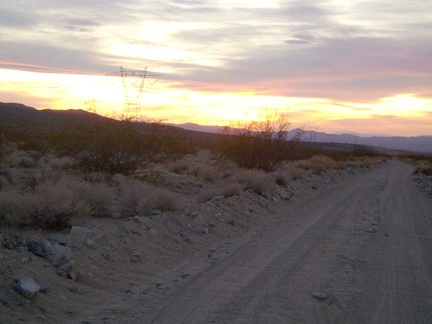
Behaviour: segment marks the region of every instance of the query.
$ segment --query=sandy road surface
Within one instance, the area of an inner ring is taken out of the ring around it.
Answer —
[[[375,170],[355,176],[312,198],[303,198],[279,210],[277,221],[258,232],[232,254],[193,277],[150,308],[134,305],[135,315],[142,321],[158,323],[280,323],[284,322],[311,323],[321,322],[378,323],[421,323],[432,322],[432,200],[418,190],[412,180],[412,167],[399,161],[391,161]],[[327,294],[327,300],[320,301],[311,296],[316,291]]]

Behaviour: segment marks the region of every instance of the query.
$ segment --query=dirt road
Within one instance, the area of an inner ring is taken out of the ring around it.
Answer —
[[[323,323],[327,322],[366,323],[432,323],[432,200],[417,189],[412,180],[412,167],[399,161],[391,161],[373,171],[354,176],[345,182],[338,184],[315,197],[299,200],[278,211],[279,218],[267,228],[263,228],[250,238],[232,254],[193,277],[150,308],[134,305],[135,315],[148,322],[161,323]],[[315,292],[324,293],[327,298],[321,301],[311,295]]]

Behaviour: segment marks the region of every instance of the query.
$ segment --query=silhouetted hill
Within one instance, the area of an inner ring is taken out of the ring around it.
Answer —
[[[85,123],[95,121],[109,121],[115,124],[122,122],[79,109],[77,110],[52,110],[50,109],[40,110],[17,103],[4,103],[0,102],[0,130],[30,130],[35,129],[41,131],[57,130],[66,127],[71,127],[75,123]],[[414,152],[432,153],[432,136],[402,137],[391,136],[387,137],[381,136],[363,137],[351,134],[330,134],[322,132],[310,131],[302,131],[301,140],[305,143],[317,143],[314,145],[327,149],[349,150],[361,146],[365,146],[383,148],[390,150],[400,150]],[[159,131],[176,136],[183,136],[204,141],[209,141],[220,139],[223,135],[219,134],[220,126],[203,126],[191,123],[184,124],[166,124],[158,126]],[[152,125],[145,123],[135,123],[135,127],[145,132]],[[292,129],[288,135],[293,138],[301,130],[297,129]]]
[[[417,136],[413,137],[391,136],[362,136],[350,134],[329,134],[324,132],[310,131],[302,131],[298,129],[294,129],[289,132],[289,137],[291,138],[297,135],[299,131],[302,132],[301,141],[308,142],[324,143],[328,147],[339,148],[344,146],[336,145],[333,144],[342,144],[355,145],[370,146],[384,148],[391,150],[398,150],[414,152],[432,153],[432,136]],[[219,126],[203,126],[190,123],[180,124],[175,126],[190,130],[213,133],[217,132],[222,128]]]

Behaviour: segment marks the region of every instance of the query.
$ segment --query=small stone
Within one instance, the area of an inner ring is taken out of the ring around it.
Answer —
[[[376,231],[376,229],[371,229],[367,228],[369,229],[365,229],[365,232],[370,233],[375,233]]]
[[[212,198],[212,201],[222,201],[225,197],[222,195],[218,196],[216,196]]]
[[[39,291],[40,292],[46,294],[49,292],[49,286],[47,285],[45,285],[41,287]]]
[[[199,215],[195,217],[193,221],[194,225],[199,226],[204,226],[206,222],[202,215]]]
[[[73,286],[67,289],[69,290],[69,291],[73,293],[80,294],[81,294],[81,291],[79,287],[77,286]]]
[[[142,221],[141,217],[137,216],[133,216],[132,220],[137,223],[142,223]]]
[[[19,279],[18,281],[17,288],[21,295],[26,298],[28,299],[32,299],[36,297],[38,292],[40,291],[40,286],[35,282],[33,278],[26,276],[22,275]]]
[[[151,216],[157,216],[162,214],[162,211],[157,209],[153,210],[151,210],[150,213]]]
[[[51,251],[51,257],[53,260],[58,259],[63,259],[70,260],[72,256],[71,250],[69,248],[59,244],[60,243],[56,243],[52,246]]]
[[[321,301],[326,300],[328,297],[328,295],[324,293],[316,291],[312,293],[312,296],[317,299]]]
[[[228,221],[229,224],[234,226],[235,225],[235,221],[232,217],[232,219]]]
[[[209,229],[207,227],[203,227],[201,233],[204,234],[208,234],[209,233]]]
[[[188,273],[183,273],[185,274],[181,274],[181,277],[184,279],[190,276],[190,274]]]
[[[65,235],[58,233],[50,233],[52,234],[48,234],[47,239],[50,241],[54,243],[58,243],[60,245],[65,246],[66,244],[66,239]]]
[[[222,217],[223,215],[223,214],[219,212],[220,213],[215,213],[214,216],[215,219],[218,219]]]
[[[136,262],[142,261],[142,258],[140,254],[138,253],[133,253],[130,258],[130,261],[135,263]]]

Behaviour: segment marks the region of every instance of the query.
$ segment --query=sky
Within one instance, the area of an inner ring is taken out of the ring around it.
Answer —
[[[326,1],[272,0],[261,1],[245,0],[180,0],[176,1],[160,0],[1,0],[0,5],[0,102],[18,102],[40,109],[93,109],[103,115],[123,114],[125,107],[133,107],[141,79],[129,76],[125,81],[131,105],[125,106],[124,89],[121,77],[109,74],[121,68],[148,72],[140,102],[142,116],[174,123],[194,122],[204,125],[226,125],[235,120],[253,120],[262,118],[264,111],[275,111],[289,117],[293,126],[333,133],[348,131],[352,133],[412,136],[432,134],[432,0],[390,0],[372,1],[330,0]]]

